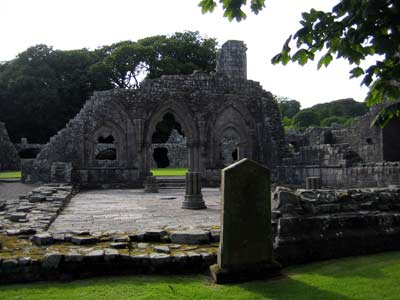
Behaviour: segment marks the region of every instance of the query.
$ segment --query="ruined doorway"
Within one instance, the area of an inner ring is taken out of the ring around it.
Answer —
[[[156,164],[154,165],[158,168],[166,168],[170,166],[170,161],[168,157],[168,149],[164,147],[156,147],[158,148],[154,148],[153,154],[153,158]]]
[[[185,134],[184,133],[181,124],[177,121],[172,113],[166,113],[160,122],[156,124],[156,129],[152,136],[152,157],[153,159],[151,168],[170,168],[174,169],[179,168],[188,168],[188,152]]]
[[[227,166],[235,162],[240,159],[239,156],[240,152],[239,151],[240,138],[236,131],[234,129],[230,128],[223,132],[223,134],[221,142],[221,157],[224,166]]]

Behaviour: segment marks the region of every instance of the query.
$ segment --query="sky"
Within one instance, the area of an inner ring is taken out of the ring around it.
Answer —
[[[265,9],[256,16],[247,10],[247,19],[239,23],[222,17],[222,8],[218,8],[211,14],[202,14],[198,4],[200,0],[21,0],[0,0],[0,61],[12,60],[16,55],[31,46],[42,43],[57,49],[65,50],[85,48],[91,49],[124,40],[136,40],[149,36],[186,31],[199,31],[203,36],[216,38],[220,46],[229,39],[244,41],[248,48],[247,55],[248,79],[260,82],[264,89],[276,95],[300,101],[304,109],[315,104],[345,98],[353,98],[358,101],[363,101],[368,90],[360,87],[360,79],[349,79],[350,66],[343,60],[334,60],[328,68],[317,71],[317,60],[304,66],[300,66],[296,63],[290,63],[286,66],[278,65],[274,66],[270,62],[271,58],[281,50],[283,44],[289,35],[295,33],[300,27],[301,13],[313,9],[330,10],[339,0],[267,0]]]

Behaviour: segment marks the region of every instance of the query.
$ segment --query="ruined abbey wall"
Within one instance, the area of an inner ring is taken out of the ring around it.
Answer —
[[[187,140],[189,171],[201,171],[205,184],[218,185],[220,178],[220,170],[224,165],[221,142],[226,137],[236,137],[238,158],[249,157],[271,168],[278,165],[287,152],[283,129],[277,105],[270,93],[263,90],[259,83],[236,76],[228,76],[223,70],[230,70],[226,66],[221,72],[218,68],[216,74],[195,73],[189,76],[173,75],[151,80],[145,80],[137,90],[114,90],[102,92],[95,92],[75,118],[62,130],[44,147],[35,160],[26,167],[32,181],[52,181],[51,175],[52,165],[58,163],[57,167],[53,167],[54,173],[62,174],[63,166],[59,163],[66,163],[64,170],[72,173],[64,176],[73,182],[88,186],[98,186],[104,184],[110,184],[130,186],[140,186],[145,176],[149,174],[153,158],[151,151],[152,137],[157,125],[166,113],[170,113],[181,126]],[[230,49],[243,49],[239,52],[241,56],[246,49],[242,42],[231,41],[226,43],[221,51],[231,62],[235,58],[225,53]]]
[[[13,170],[11,171],[19,170],[20,168],[20,160],[17,152],[8,135],[8,133],[4,123],[0,122],[0,171],[6,171]]]
[[[283,159],[282,164],[276,168],[276,178],[279,183],[300,186],[304,186],[306,177],[320,177],[322,186],[342,188],[351,187],[381,187],[393,184],[400,184],[400,139],[398,135],[400,128],[400,119],[394,119],[384,128],[370,126],[372,122],[382,107],[376,107],[371,109],[369,113],[356,119],[350,127],[346,128],[335,127],[321,128],[309,128],[303,132],[289,132],[286,137],[292,153],[289,157]]]

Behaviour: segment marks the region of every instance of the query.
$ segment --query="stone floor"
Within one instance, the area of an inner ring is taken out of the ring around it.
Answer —
[[[40,185],[38,184],[26,184],[18,182],[0,182],[0,200],[18,199],[19,196],[28,194],[30,192],[34,189]]]
[[[124,232],[145,231],[156,229],[166,229],[209,228],[220,225],[220,200],[221,194],[219,189],[203,188],[203,196],[207,206],[206,210],[189,210],[181,209],[181,204],[184,197],[184,190],[161,190],[160,193],[152,194],[146,194],[141,190],[124,189],[118,190],[97,190],[81,192],[75,196],[53,223],[49,229],[50,232],[86,231],[94,232],[105,231],[109,232],[118,231]]]

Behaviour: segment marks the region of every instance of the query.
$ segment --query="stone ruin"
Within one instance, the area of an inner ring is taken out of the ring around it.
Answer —
[[[400,119],[395,119],[384,128],[371,128],[370,125],[380,108],[371,109],[369,113],[359,118],[348,128],[333,127],[327,128],[310,128],[303,132],[289,132],[285,135],[277,105],[270,93],[263,90],[259,83],[247,79],[246,47],[242,41],[227,41],[218,53],[216,73],[210,74],[195,72],[191,75],[171,75],[144,81],[138,90],[114,90],[94,93],[74,119],[45,145],[35,160],[22,161],[22,178],[27,181],[58,182],[69,182],[85,187],[142,187],[152,167],[187,167],[190,172],[201,172],[201,180],[204,186],[218,186],[220,182],[220,171],[226,166],[245,157],[255,160],[271,170],[274,183],[304,187],[307,178],[316,183],[316,187],[377,187],[400,183],[400,143],[397,132],[400,128]],[[180,127],[173,128],[170,140],[165,143],[154,142],[153,136],[166,116],[171,116]]]
[[[20,168],[20,161],[17,150],[16,150],[14,146],[10,140],[7,130],[4,123],[0,122],[0,171],[12,171],[19,170]]]
[[[370,126],[382,107],[373,107],[367,114],[356,119],[349,128],[332,127],[324,128],[309,128],[304,132],[287,132],[286,138],[291,150],[291,155],[283,159],[281,165],[276,168],[276,182],[297,186],[304,186],[306,177],[315,177],[320,178],[320,186],[331,188],[366,187],[384,187],[392,184],[400,185],[400,139],[398,133],[400,129],[400,118],[395,118],[384,128]]]
[[[153,165],[154,147],[152,137],[158,125],[166,114],[171,114],[180,126],[186,139],[187,159],[186,165],[190,172],[200,172],[203,184],[210,186],[218,186],[220,182],[220,170],[233,161],[246,157],[254,160],[271,169],[281,164],[282,158],[288,156],[288,150],[277,104],[270,93],[263,90],[259,83],[247,79],[246,62],[246,47],[242,41],[228,41],[222,47],[219,53],[216,73],[208,74],[197,72],[191,75],[172,75],[144,81],[138,90],[124,90],[120,89],[94,93],[74,119],[45,145],[35,160],[24,162],[22,168],[23,178],[28,178],[32,181],[55,182],[70,182],[85,187],[117,186],[124,187],[141,187]]]

